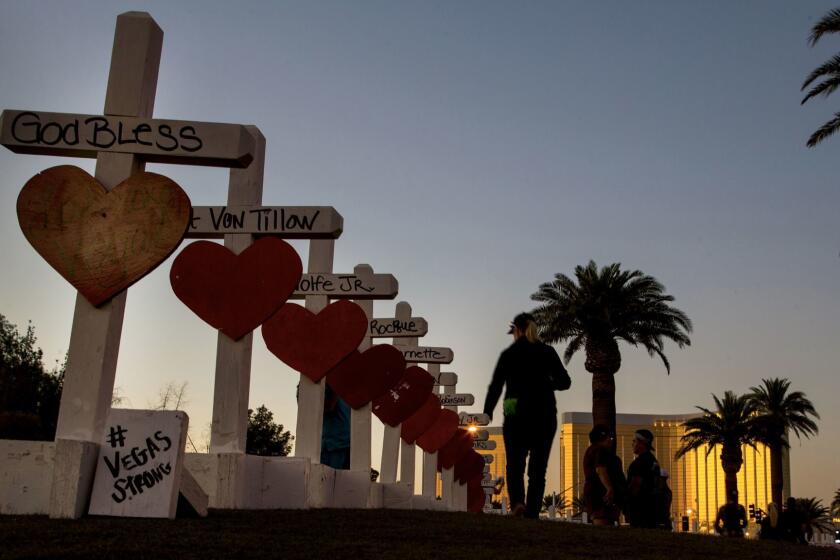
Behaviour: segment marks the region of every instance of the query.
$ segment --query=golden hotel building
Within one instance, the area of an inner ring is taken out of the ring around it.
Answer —
[[[681,425],[685,420],[697,415],[656,415],[618,414],[616,433],[617,453],[626,469],[633,460],[632,443],[635,430],[645,427],[654,433],[655,454],[662,468],[670,474],[669,485],[673,493],[672,516],[676,521],[686,514],[691,520],[691,524],[702,532],[712,531],[717,511],[725,502],[724,473],[721,466],[719,447],[708,453],[705,447],[692,451],[678,460],[674,458],[684,431]],[[582,494],[584,478],[582,466],[583,456],[589,444],[588,434],[592,427],[592,413],[564,412],[558,425],[559,471],[559,485],[568,505]],[[771,498],[769,449],[759,444],[756,449],[745,446],[743,450],[744,462],[738,476],[739,501],[747,509],[750,503],[765,511]],[[790,495],[790,477],[789,458],[786,453],[783,460],[785,488],[785,497]]]

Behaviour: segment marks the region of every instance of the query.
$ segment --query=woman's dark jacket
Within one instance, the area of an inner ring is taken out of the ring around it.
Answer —
[[[484,413],[492,416],[504,386],[506,387],[505,399],[517,399],[517,414],[522,413],[533,416],[556,415],[555,390],[565,390],[569,388],[571,380],[559,356],[554,348],[541,342],[532,343],[523,335],[501,353],[490,383],[484,405]]]

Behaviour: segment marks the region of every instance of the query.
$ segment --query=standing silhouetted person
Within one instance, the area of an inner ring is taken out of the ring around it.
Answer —
[[[514,318],[508,333],[513,335],[515,342],[500,354],[485,400],[484,412],[491,417],[504,387],[505,391],[503,405],[504,415],[503,432],[507,465],[507,482],[512,514],[537,519],[542,504],[547,464],[557,424],[554,390],[566,390],[572,383],[556,351],[539,340],[535,320],[529,313],[521,313]],[[528,488],[526,500],[524,476],[526,458],[528,462]]]
[[[670,529],[670,511],[671,493],[658,462],[652,451],[654,451],[653,443],[654,437],[652,431],[645,429],[640,429],[635,432],[633,442],[633,451],[636,457],[629,467],[627,476],[628,486],[625,514],[631,527],[652,528],[665,528]]]
[[[602,525],[611,526],[616,524],[619,519],[626,482],[620,460],[616,455],[613,446],[614,438],[608,427],[600,424],[593,427],[589,434],[590,445],[584,453],[583,468],[585,480],[583,489],[584,509],[591,518],[594,525]]]

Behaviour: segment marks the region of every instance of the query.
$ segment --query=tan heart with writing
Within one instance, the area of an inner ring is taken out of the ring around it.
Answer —
[[[108,192],[92,175],[77,167],[64,165],[47,169],[30,179],[24,186],[17,200],[17,211],[20,226],[25,236],[40,255],[95,306],[99,306],[150,272],[162,262],[178,247],[187,229],[191,205],[186,193],[174,182],[165,176],[144,172],[133,175]]]

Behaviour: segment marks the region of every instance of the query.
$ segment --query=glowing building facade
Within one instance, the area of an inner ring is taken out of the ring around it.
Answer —
[[[673,494],[672,515],[675,520],[687,515],[700,531],[712,531],[717,511],[725,502],[725,476],[721,466],[719,446],[708,453],[705,446],[679,459],[674,458],[685,430],[680,426],[684,421],[697,415],[652,415],[618,414],[616,433],[617,453],[626,470],[633,459],[632,442],[635,430],[645,428],[653,431],[655,454],[662,468],[670,474],[669,484]],[[591,413],[568,412],[563,414],[558,429],[559,467],[559,479],[561,491],[570,507],[574,499],[581,496],[584,479],[582,464],[584,453],[589,445],[588,434],[592,427]],[[750,503],[765,511],[771,498],[769,449],[759,444],[756,449],[744,446],[744,462],[738,474],[739,501],[747,508]],[[783,495],[790,496],[790,476],[789,459],[786,452],[783,461],[785,487]]]

